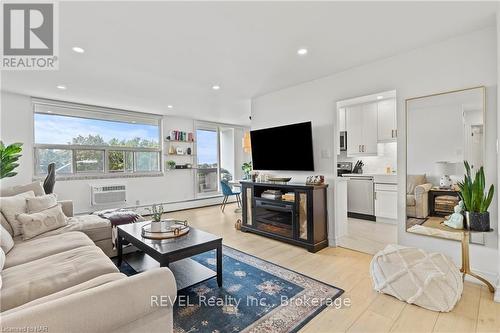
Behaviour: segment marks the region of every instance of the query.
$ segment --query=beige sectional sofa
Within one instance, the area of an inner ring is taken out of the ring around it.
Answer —
[[[160,268],[128,277],[120,272],[106,254],[112,254],[111,237],[111,228],[107,221],[94,216],[87,218],[70,218],[66,226],[50,231],[28,240],[23,240],[20,236],[14,237],[14,246],[6,253],[3,268],[1,272],[2,282],[0,292],[0,315],[2,331],[29,331],[35,328],[45,328],[49,332],[171,332],[173,327],[172,306],[157,306],[157,302],[152,302],[152,297],[162,297],[174,301],[176,296],[175,278],[169,268]],[[5,232],[13,232],[3,214],[0,219]],[[72,216],[71,203],[67,202],[63,205],[66,216]],[[23,187],[16,191],[12,189],[1,193],[14,195],[27,189]]]

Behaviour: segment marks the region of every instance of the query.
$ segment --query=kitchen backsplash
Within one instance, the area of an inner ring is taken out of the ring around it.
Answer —
[[[397,142],[392,142],[390,143],[378,143],[378,156],[354,157],[347,157],[346,151],[342,151],[338,157],[338,161],[353,162],[353,167],[357,160],[361,160],[364,162],[363,173],[376,173],[386,174],[386,167],[390,167],[395,173],[397,169]]]

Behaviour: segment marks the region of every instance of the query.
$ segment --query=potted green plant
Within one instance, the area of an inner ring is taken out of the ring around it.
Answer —
[[[161,229],[161,219],[164,212],[164,209],[162,205],[153,204],[151,208],[146,208],[151,214],[151,220],[152,218],[151,227],[151,231],[154,232],[159,232]]]
[[[22,155],[20,154],[22,150],[22,143],[15,143],[5,146],[1,140],[0,143],[0,179],[10,177],[17,175],[17,172],[13,171],[20,165],[17,162]]]
[[[244,179],[250,179],[250,173],[252,170],[252,162],[250,161],[251,162],[246,162],[242,164],[242,170],[244,173]]]
[[[176,162],[172,160],[170,160],[166,162],[167,164],[168,169],[172,170],[175,169],[176,165]]]
[[[472,178],[470,165],[466,160],[464,162],[466,173],[463,181],[458,183],[459,189],[459,195],[464,204],[466,215],[467,228],[474,231],[490,231],[490,216],[488,211],[487,211],[494,195],[494,185],[490,185],[488,192],[485,192],[485,181],[484,168],[482,167],[476,172],[474,178]]]

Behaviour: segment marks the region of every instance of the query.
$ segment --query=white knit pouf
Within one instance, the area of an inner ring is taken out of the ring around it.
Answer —
[[[417,305],[430,310],[444,312],[451,311],[460,298],[463,290],[462,275],[452,260],[440,253],[428,253],[420,249],[404,247],[397,245],[388,245],[385,249],[377,253],[371,261],[370,270],[375,290],[382,293],[388,294],[408,303]]]

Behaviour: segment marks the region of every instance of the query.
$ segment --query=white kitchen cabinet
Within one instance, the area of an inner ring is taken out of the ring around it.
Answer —
[[[346,115],[346,110],[343,106],[343,108],[339,108],[338,115],[338,124],[339,130],[340,132],[345,131],[346,131],[346,120],[345,113]]]
[[[396,141],[397,137],[397,132],[396,109],[396,98],[384,100],[378,102],[377,118],[378,128],[378,142],[392,142]]]
[[[347,140],[347,156],[358,156],[377,155],[377,102],[372,103],[368,103],[346,107],[345,116],[346,120]]]
[[[375,204],[375,215],[378,221],[379,218],[393,220],[397,220],[397,185],[393,184],[379,184],[375,183],[375,194],[374,198]]]

